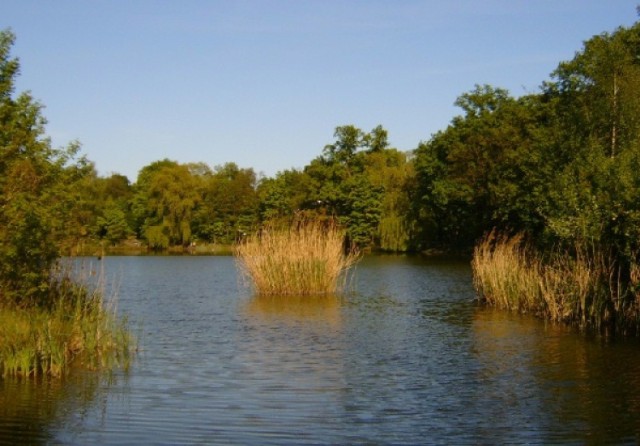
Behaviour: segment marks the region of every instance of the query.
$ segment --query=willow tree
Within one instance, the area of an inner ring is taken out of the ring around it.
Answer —
[[[192,239],[192,221],[196,207],[201,199],[197,186],[197,180],[191,173],[189,167],[170,160],[162,160],[145,167],[141,171],[135,186],[136,192],[132,200],[133,204],[134,214],[140,225],[139,230],[141,234],[147,241],[150,247],[160,249],[166,248],[171,245],[188,245]]]

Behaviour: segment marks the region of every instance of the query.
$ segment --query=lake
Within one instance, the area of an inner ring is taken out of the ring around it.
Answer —
[[[118,311],[127,314],[141,348],[130,370],[106,374],[76,371],[63,381],[38,381],[0,380],[0,443],[41,444],[169,445],[180,444],[563,444],[640,443],[640,344],[636,339],[606,340],[538,320],[478,306],[475,302],[469,261],[402,256],[368,256],[357,266],[349,294],[342,297],[304,298],[256,298],[238,275],[234,258],[222,256],[142,256],[76,260],[85,271],[104,270],[108,295],[117,294]]]

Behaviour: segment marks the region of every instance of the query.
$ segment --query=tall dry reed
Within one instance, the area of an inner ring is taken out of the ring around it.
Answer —
[[[632,265],[630,283],[622,283],[620,271],[614,259],[595,248],[587,249],[583,246],[577,246],[570,252],[557,252],[543,257],[527,246],[521,235],[507,237],[491,233],[476,245],[472,262],[474,285],[481,299],[488,304],[501,308],[534,314],[553,321],[577,324],[583,327],[601,329],[613,328],[620,331],[628,332],[630,328],[637,330],[640,324],[640,266]]]
[[[236,253],[241,270],[252,282],[258,294],[265,295],[295,295],[330,294],[343,290],[347,279],[347,272],[359,260],[359,254],[353,249],[344,250],[345,232],[332,222],[309,220],[296,222],[287,228],[267,227],[255,234],[248,237],[237,246]]]
[[[522,234],[510,238],[493,232],[475,247],[472,263],[474,283],[476,289],[482,298],[489,304],[497,307],[524,312],[538,312],[540,300],[539,278],[540,274],[540,265],[532,256],[523,239]]]

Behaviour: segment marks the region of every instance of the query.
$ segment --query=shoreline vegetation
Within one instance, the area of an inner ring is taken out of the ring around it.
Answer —
[[[75,217],[86,218],[92,210],[83,207],[87,203],[82,193],[93,194],[87,183],[94,166],[84,157],[79,155],[79,143],[73,142],[64,147],[54,148],[45,133],[46,120],[41,114],[42,106],[27,92],[14,94],[15,78],[19,72],[19,61],[9,53],[16,37],[10,30],[0,31],[0,374],[0,378],[59,378],[66,375],[72,366],[96,369],[128,368],[135,342],[129,330],[127,319],[116,312],[116,298],[107,299],[100,287],[94,287],[61,261],[64,248],[74,238],[70,234],[87,234],[86,228],[77,228]]]
[[[253,285],[258,295],[304,296],[313,295],[330,295],[342,292],[346,288],[348,272],[360,260],[360,253],[352,246],[345,242],[346,231],[342,229],[332,220],[319,221],[315,220],[303,220],[295,222],[288,227],[267,226],[256,233],[248,236],[236,246],[235,252],[240,270]]]
[[[543,254],[534,249],[521,234],[510,237],[492,232],[476,245],[472,262],[474,284],[481,302],[505,310],[531,314],[550,321],[564,323],[605,334],[640,335],[640,263],[631,263],[626,279],[615,258],[596,247],[580,244],[574,247],[571,252],[567,250]]]
[[[91,241],[85,241],[65,250],[64,254],[70,257],[95,257],[99,258],[110,255],[114,256],[121,255],[153,255],[157,254],[164,255],[180,255],[184,254],[197,255],[232,255],[235,249],[233,244],[210,243],[206,242],[201,243],[197,242],[192,243],[187,246],[171,246],[164,249],[155,249],[146,245],[143,240],[130,238],[116,243],[105,243],[97,240]]]
[[[103,287],[89,285],[88,281],[71,273],[71,266],[64,265],[55,269],[45,298],[35,302],[25,302],[18,304],[4,300],[0,304],[0,377],[5,378],[35,378],[44,376],[58,378],[64,376],[72,366],[94,370],[120,368],[128,370],[136,342],[130,331],[126,317],[118,317],[116,310],[117,295],[105,300]]]

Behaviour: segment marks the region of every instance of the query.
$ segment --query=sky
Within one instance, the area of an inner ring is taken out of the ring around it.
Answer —
[[[231,161],[269,177],[284,169],[303,168],[334,140],[335,127],[350,124],[368,131],[381,124],[388,132],[391,145],[400,150],[411,150],[446,126],[461,111],[453,105],[457,97],[482,83],[508,89],[513,96],[537,92],[561,61],[570,60],[591,36],[633,24],[638,18],[636,8],[640,0],[174,0],[1,0],[0,29],[10,28],[17,36],[12,52],[22,63],[15,91],[28,91],[45,106],[46,130],[56,148],[77,140],[101,176],[121,173],[134,182],[141,167],[167,157],[180,163],[203,162],[214,167]]]

